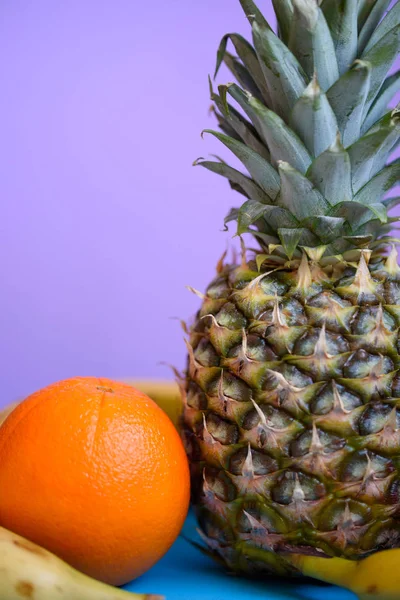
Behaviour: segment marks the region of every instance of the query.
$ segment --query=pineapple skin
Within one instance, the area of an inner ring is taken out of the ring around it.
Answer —
[[[300,261],[292,261],[278,270],[266,260],[258,271],[255,254],[247,260],[244,253],[241,265],[219,263],[216,277],[209,286],[188,337],[188,370],[181,384],[183,399],[182,433],[191,467],[193,505],[198,517],[201,536],[215,558],[223,561],[229,570],[250,574],[300,575],[284,556],[289,552],[344,557],[355,560],[379,550],[400,546],[400,388],[398,334],[400,322],[400,275],[394,248],[387,258],[371,256],[370,251],[361,251],[359,261],[344,261],[323,265],[304,256]]]

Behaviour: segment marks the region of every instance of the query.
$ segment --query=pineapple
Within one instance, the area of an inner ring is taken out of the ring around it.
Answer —
[[[237,235],[250,234],[257,249],[242,247],[242,258],[232,264],[219,260],[216,277],[208,287],[188,338],[188,367],[181,384],[184,401],[182,430],[192,472],[193,500],[203,538],[212,554],[233,571],[247,573],[299,574],[287,558],[291,553],[345,557],[354,561],[381,549],[400,547],[400,270],[397,263],[396,239],[390,236],[393,220],[387,213],[400,199],[386,196],[399,179],[400,160],[386,164],[399,139],[400,114],[386,107],[400,86],[399,74],[388,75],[400,48],[400,1],[387,12],[390,0],[273,0],[278,23],[277,36],[252,0],[239,0],[252,28],[253,45],[237,34],[225,35],[217,53],[217,71],[224,61],[237,82],[210,88],[214,109],[221,131],[205,130],[223,143],[244,165],[243,173],[222,161],[199,160],[195,163],[228,179],[232,188],[244,196],[243,204],[230,212],[225,221],[237,221]],[[227,51],[228,42],[233,44],[237,57]]]

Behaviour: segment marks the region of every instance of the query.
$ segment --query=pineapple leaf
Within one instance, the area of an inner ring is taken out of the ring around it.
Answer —
[[[237,217],[238,223],[237,235],[248,232],[248,228],[262,217],[266,217],[273,227],[276,232],[281,226],[285,227],[296,227],[297,223],[296,219],[291,215],[289,211],[277,206],[267,205],[249,200],[240,207]]]
[[[279,167],[279,172],[281,179],[281,191],[278,200],[278,204],[292,213],[298,220],[302,220],[314,216],[326,215],[329,209],[329,205],[325,198],[315,189],[310,181],[288,163],[280,160]]]
[[[255,19],[258,23],[264,27],[271,28],[261,12],[253,1],[254,0],[239,0],[243,10],[251,25]]]
[[[389,103],[397,92],[400,90],[400,71],[398,71],[386,79],[378,95],[370,109],[363,124],[361,132],[364,133],[373,125],[387,112]]]
[[[214,79],[217,75],[221,64],[225,57],[227,44],[228,40],[230,39],[239,57],[246,68],[249,75],[261,93],[267,105],[270,105],[270,96],[266,82],[256,54],[253,48],[249,42],[239,34],[232,33],[224,36],[221,41],[217,54],[217,62]]]
[[[227,225],[228,223],[233,221],[237,221],[238,217],[239,209],[235,208],[231,208],[229,212],[224,219],[225,231],[227,231],[228,230]]]
[[[304,220],[301,224],[305,226],[313,232],[321,240],[326,244],[341,236],[344,228],[345,218],[341,217],[323,216],[319,216],[317,217],[312,217]]]
[[[224,60],[225,64],[231,72],[242,87],[254,95],[262,101],[263,99],[258,87],[251,76],[248,71],[238,59],[229,53],[225,51]]]
[[[339,217],[343,217],[349,225],[353,234],[357,233],[358,236],[360,227],[376,219],[375,206],[365,206],[357,202],[352,201],[350,202],[345,201],[345,202],[340,203],[333,207],[330,213],[331,216]]]
[[[396,197],[391,197],[386,199],[382,201],[382,203],[386,208],[388,211],[394,208],[400,204],[400,197],[398,196]]]
[[[322,90],[328,90],[339,77],[338,65],[333,40],[324,16],[318,5],[317,0],[292,0],[294,9],[294,14],[291,26],[289,44],[289,48],[297,58],[306,73],[311,78],[316,71]]]
[[[318,156],[328,148],[335,140],[338,127],[335,115],[325,95],[322,91],[315,76],[309,85],[294,106],[291,116],[290,123],[293,129],[299,136],[312,156],[314,157]]]
[[[353,197],[351,182],[351,168],[350,157],[338,139],[336,139],[335,143],[327,150],[317,158],[314,161],[307,172],[307,176],[314,185],[328,201],[332,206],[347,200],[350,201]]]
[[[250,110],[249,114],[255,115],[255,125],[260,134],[267,144],[271,155],[272,162],[275,166],[279,160],[291,161],[294,167],[304,174],[311,163],[311,158],[309,154],[301,141],[297,136],[285,123],[277,114],[267,108],[255,98],[246,94],[234,84],[228,87],[228,92],[239,102],[243,109],[247,111],[246,107],[249,106]]]
[[[239,87],[236,83],[231,83],[225,86],[220,86],[220,91],[224,90],[225,97],[228,92],[244,111],[247,115],[253,124],[255,129],[260,137],[264,142],[265,145],[268,146],[268,142],[263,128],[260,123],[259,115],[257,113],[253,108],[250,103],[250,95]]]
[[[259,138],[255,129],[237,110],[226,102],[226,94],[224,86],[220,86],[221,91],[223,94],[223,98],[222,98],[212,90],[212,86],[210,81],[211,98],[215,103],[222,115],[216,114],[221,126],[221,121],[225,120],[230,128],[236,133],[243,142],[267,160],[270,160],[270,155],[268,150]],[[235,139],[238,139],[235,134]]]
[[[392,29],[400,23],[400,4],[397,0],[391,9],[382,20],[373,33],[368,42],[365,48],[364,52],[368,51],[378,42]]]
[[[358,28],[360,32],[365,23],[368,17],[377,1],[378,0],[358,0]]]
[[[287,45],[289,40],[290,30],[290,24],[293,18],[294,8],[293,10],[292,0],[272,0],[274,8],[278,23],[279,35],[280,39]]]
[[[240,186],[246,193],[249,198],[253,200],[264,204],[268,204],[272,202],[269,196],[251,179],[242,173],[222,162],[208,161],[199,158],[194,164],[196,166],[201,166],[228,179],[232,182]]]
[[[299,243],[301,238],[304,231],[302,228],[279,228],[277,231],[280,240],[286,254],[290,260],[291,260],[296,249]]]
[[[251,225],[263,216],[265,209],[265,205],[258,202],[251,200],[247,200],[240,208],[238,212],[237,219],[237,234],[240,235],[248,231],[249,226]]]
[[[346,72],[357,56],[357,34],[358,0],[323,0],[321,8],[329,25],[335,48],[340,76]]]
[[[398,183],[400,178],[400,161],[395,161],[380,171],[377,175],[359,190],[354,199],[357,202],[368,206],[379,201],[385,193],[389,191],[392,187]]]
[[[347,72],[328,90],[327,95],[328,100],[336,116],[339,129],[342,138],[342,142],[345,148],[355,142],[359,137],[361,128],[364,106],[370,87],[370,78],[371,66],[366,61],[356,61],[352,69]]]
[[[247,169],[254,180],[262,189],[265,193],[273,199],[275,199],[279,192],[280,186],[278,174],[269,162],[268,162],[253,150],[241,142],[213,130],[206,129],[203,133],[209,133],[221,141],[227,148],[231,150],[244,165]]]
[[[307,78],[296,58],[277,36],[268,28],[260,26],[256,20],[253,24],[253,38],[255,47],[272,99],[272,107],[282,118],[286,118],[289,114],[293,106],[304,90],[307,84]]]
[[[400,24],[392,29],[370,49],[362,55],[362,60],[370,63],[372,67],[370,88],[364,108],[364,114],[365,116],[375,99],[382,85],[387,74],[395,60],[400,50]]]
[[[390,3],[391,0],[377,0],[366,20],[359,34],[358,45],[358,53],[361,54],[366,47],[374,31],[378,25]]]
[[[393,113],[387,115],[365,135],[352,145],[348,150],[352,167],[352,182],[353,192],[356,193],[377,173],[383,168],[396,141],[398,141],[400,134],[400,116],[394,110]]]

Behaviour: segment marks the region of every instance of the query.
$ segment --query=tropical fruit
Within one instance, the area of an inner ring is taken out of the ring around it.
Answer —
[[[53,384],[33,394],[13,410],[0,429],[0,525],[49,550],[80,571],[97,579],[116,585],[126,583],[149,569],[169,548],[177,537],[186,515],[189,498],[189,472],[186,456],[178,433],[169,418],[150,398],[128,385],[106,379],[88,378],[75,378]]]
[[[237,33],[224,36],[217,54],[217,70],[224,61],[238,83],[210,87],[215,113],[222,131],[205,130],[220,140],[243,164],[243,172],[223,162],[200,159],[195,163],[227,178],[232,188],[243,196],[243,204],[229,212],[225,222],[237,221],[237,235],[246,235],[240,260],[230,264],[220,259],[216,276],[202,295],[202,305],[189,332],[187,370],[181,382],[184,400],[183,437],[191,465],[193,500],[203,538],[212,553],[234,571],[291,574],[302,572],[285,558],[290,553],[344,557],[355,561],[379,550],[400,546],[400,381],[399,371],[400,279],[395,238],[390,235],[394,219],[387,212],[400,201],[386,194],[399,180],[400,160],[387,163],[399,139],[400,124],[398,111],[386,108],[400,82],[399,73],[389,74],[400,48],[400,3],[375,0],[273,0],[279,28],[276,35],[252,0],[240,0],[252,30],[252,44]],[[237,55],[226,49],[230,41]]]

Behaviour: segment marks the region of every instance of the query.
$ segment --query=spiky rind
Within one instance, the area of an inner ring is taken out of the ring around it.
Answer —
[[[400,380],[397,342],[400,323],[400,276],[394,252],[386,259],[371,258],[371,251],[359,251],[358,260],[324,265],[304,257],[277,268],[265,258],[259,274],[255,258],[239,266],[225,265],[207,289],[203,307],[189,334],[190,361],[185,384],[186,396],[183,417],[183,434],[192,469],[193,498],[203,536],[214,553],[232,569],[249,573],[261,571],[293,575],[293,570],[285,561],[285,551],[344,556],[354,560],[379,549],[400,545]]]

